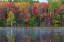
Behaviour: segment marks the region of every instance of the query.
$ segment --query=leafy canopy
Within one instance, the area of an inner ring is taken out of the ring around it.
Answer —
[[[60,4],[58,0],[48,0],[49,4],[50,2],[49,11],[51,11],[51,12],[56,10]]]

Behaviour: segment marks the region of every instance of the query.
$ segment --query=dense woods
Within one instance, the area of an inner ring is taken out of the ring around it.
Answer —
[[[62,0],[48,0],[48,3],[44,2],[40,2],[37,0],[38,1],[29,0],[25,1],[27,0],[18,0],[20,1],[16,0],[18,1],[14,0],[16,1],[13,0],[13,2],[11,1],[4,1],[0,2],[0,27],[64,27],[64,2],[63,4],[64,1]]]
[[[47,4],[46,2],[39,2],[39,0],[35,1],[36,0],[32,1],[34,0],[0,0],[0,42],[64,42],[64,29],[61,27],[64,27],[64,0],[48,0]]]

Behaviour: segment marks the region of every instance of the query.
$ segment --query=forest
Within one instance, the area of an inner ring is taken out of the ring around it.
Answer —
[[[44,2],[40,2],[37,0],[38,1],[28,0],[13,0],[13,3],[11,0],[7,1],[9,0],[5,1],[0,1],[0,27],[64,27],[64,0],[48,0],[48,3]]]
[[[48,0],[47,4],[46,2],[39,2],[39,0],[35,1],[31,0],[0,0],[0,42],[64,42],[64,28],[63,30],[64,26],[64,0]]]

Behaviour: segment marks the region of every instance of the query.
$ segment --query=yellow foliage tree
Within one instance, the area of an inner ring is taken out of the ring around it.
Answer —
[[[15,18],[15,17],[12,11],[10,11],[8,15],[7,21],[7,25],[9,25],[13,26],[14,23],[16,23]]]
[[[21,10],[22,10],[29,7],[30,6],[29,2],[14,2],[14,5]]]
[[[40,3],[36,2],[35,3],[34,1],[33,6],[35,6],[39,7],[40,5]]]

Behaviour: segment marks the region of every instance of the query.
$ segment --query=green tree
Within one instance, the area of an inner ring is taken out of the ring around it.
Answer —
[[[31,17],[33,18],[30,18],[30,22],[28,23],[32,26],[35,26],[36,22],[36,18],[35,17]]]
[[[34,0],[21,0],[19,1],[26,2],[30,2]]]
[[[56,16],[53,17],[52,15],[52,11],[54,13],[53,16],[55,14],[54,11],[55,12],[60,4],[58,0],[48,0],[48,1],[50,4],[49,8],[48,8],[50,13],[50,17],[51,19],[54,18]],[[53,22],[55,26],[56,26],[59,21],[56,19],[54,19]],[[52,17],[52,18],[51,18],[51,17]]]
[[[19,2],[21,0],[12,0],[15,2]]]
[[[32,5],[33,4],[33,0],[19,0],[22,2],[28,2]]]
[[[51,11],[51,12],[56,10],[60,4],[58,0],[48,0],[49,4],[50,2],[49,11]]]
[[[0,20],[0,27],[1,27],[5,26],[4,25],[3,26],[4,22],[1,18]]]
[[[64,0],[61,0],[61,3],[64,4]]]
[[[56,16],[55,14],[53,20],[54,26],[58,26],[59,22],[60,22],[59,19],[59,15],[57,14]]]

